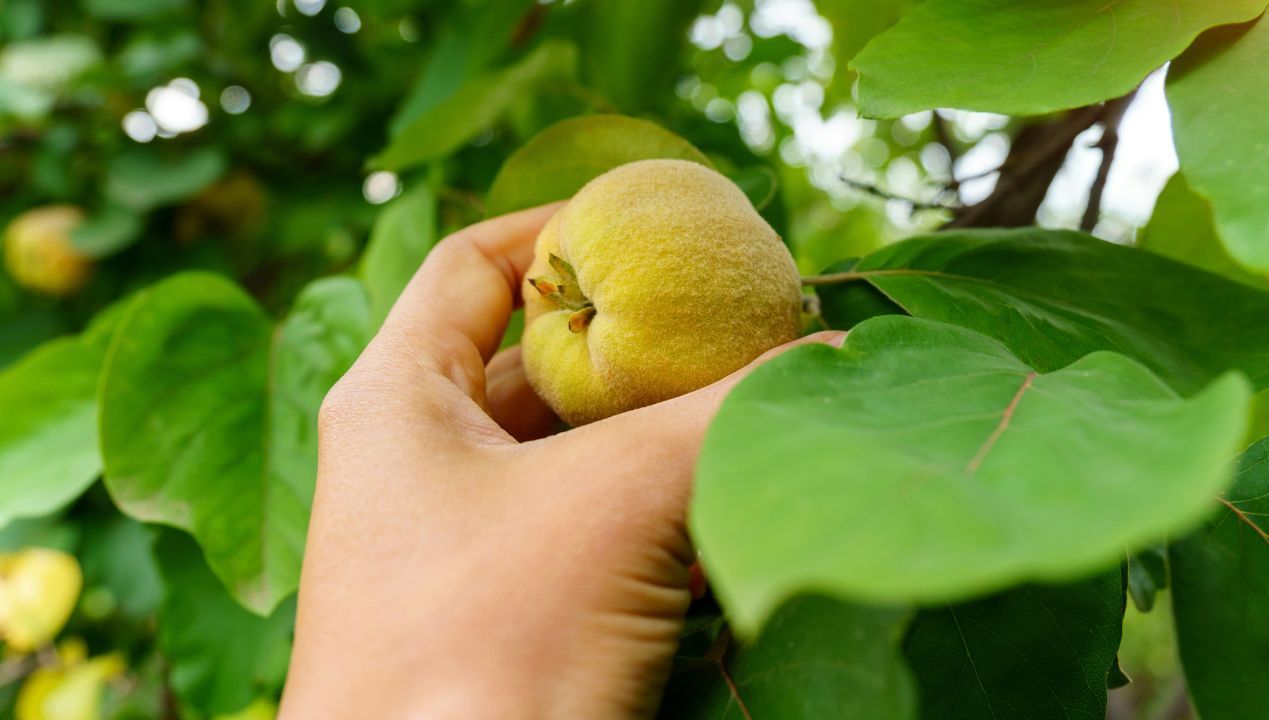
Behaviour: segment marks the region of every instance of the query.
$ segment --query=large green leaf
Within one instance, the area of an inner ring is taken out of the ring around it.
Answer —
[[[926,609],[919,613],[910,629],[905,646],[906,656],[920,686],[922,717],[934,720],[981,720],[985,718],[1025,718],[1029,720],[1100,720],[1106,716],[1107,676],[1114,663],[1120,640],[1124,595],[1121,573],[1118,568],[1082,581],[1060,586],[1027,585],[968,603]]]
[[[402,170],[449,154],[487,128],[507,111],[515,100],[545,81],[573,76],[576,72],[577,54],[575,47],[563,41],[550,41],[542,44],[514,65],[476,76],[447,98],[423,112],[399,130],[382,152],[372,160],[372,164],[383,169]]]
[[[421,185],[384,206],[374,225],[369,242],[361,260],[360,274],[369,295],[373,317],[377,326],[382,321],[437,239],[436,197],[428,185]]]
[[[158,644],[171,664],[169,682],[180,700],[207,714],[234,712],[243,708],[257,696],[276,692],[284,677],[288,663],[295,606],[289,603],[278,609],[268,618],[258,617],[239,606],[209,570],[197,545],[183,533],[168,530],[159,535],[154,551],[165,589],[158,622]]]
[[[1223,495],[1221,509],[1204,526],[1169,548],[1173,603],[1179,649],[1190,693],[1203,720],[1252,720],[1263,717],[1269,705],[1269,683],[1265,683],[1269,659],[1269,440],[1262,440],[1242,454],[1232,487]]]
[[[1261,271],[1269,271],[1269,101],[1269,61],[1269,20],[1263,18],[1251,24],[1218,28],[1203,34],[1168,70],[1167,95],[1172,114],[1174,138],[1181,167],[1194,190],[1211,201],[1219,233],[1231,255],[1246,266]],[[1265,2],[1251,3],[1264,9]]]
[[[961,327],[901,316],[883,316],[855,326],[841,351],[822,344],[796,349],[759,368],[729,395],[708,433],[698,466],[690,525],[716,593],[739,629],[750,634],[783,599],[810,589],[873,602],[944,602],[1030,580],[1062,581],[1118,562],[1125,549],[1196,521],[1227,478],[1226,462],[1243,433],[1250,391],[1244,378],[1229,374],[1193,398],[1183,400],[1140,364],[1114,353],[1097,352],[1047,375],[1019,360],[997,341]]]
[[[76,498],[100,475],[102,464],[97,445],[96,408],[95,396],[103,349],[76,336],[46,343],[0,374],[0,461],[0,528],[17,517],[41,516],[56,511]]]
[[[712,718],[718,720],[829,718],[883,718],[887,720],[905,720],[915,717],[916,701],[912,680],[895,647],[908,617],[908,612],[852,605],[817,596],[803,596],[783,605],[753,644],[739,645],[724,629],[704,656],[684,663],[672,676],[658,717],[667,718]]]
[[[583,68],[590,86],[610,100],[622,111],[638,112],[672,94],[672,85],[679,70],[689,26],[705,4],[702,0],[598,0],[590,3],[591,23],[585,36],[585,61]]]
[[[1148,252],[1108,243],[1074,231],[1022,229],[945,232],[916,238],[884,248],[860,260],[849,277],[870,283],[909,314],[970,327],[1004,342],[1023,361],[1041,371],[1055,370],[1095,350],[1112,350],[1139,360],[1184,394],[1196,390],[1227,369],[1242,370],[1258,389],[1269,387],[1269,326],[1246,319],[1269,316],[1269,294]],[[848,291],[840,285],[820,289],[829,295]],[[825,319],[836,325],[839,318],[829,313]],[[824,302],[826,313],[836,303]]]
[[[1021,115],[1034,115],[1093,103],[1128,93],[1151,71],[1183,51],[1200,32],[1212,26],[1249,20],[1265,9],[1265,0],[1175,0],[1165,8],[1153,0],[927,0],[909,13],[897,25],[873,39],[851,64],[860,76],[859,93],[861,114],[874,117],[895,117],[939,106]]]
[[[315,472],[316,412],[327,389],[347,368],[365,343],[369,326],[369,304],[358,282],[348,279],[322,280],[305,289],[288,319],[277,328],[249,296],[226,279],[204,273],[187,273],[164,280],[138,298],[123,321],[103,372],[100,394],[100,431],[107,486],[121,510],[137,518],[189,530],[202,546],[210,565],[240,603],[264,615],[296,587]]]
[[[1193,191],[1182,174],[1178,172],[1171,177],[1158,197],[1150,220],[1137,237],[1136,246],[1263,289],[1269,285],[1269,275],[1255,275],[1240,266],[1226,251],[1217,233],[1210,202]]]
[[[855,78],[855,73],[848,71],[848,63],[877,35],[894,26],[919,0],[821,0],[817,4],[817,9],[831,24],[833,31],[833,52],[838,70],[834,74],[834,84],[842,97],[849,97],[850,87]]]
[[[569,198],[591,179],[619,165],[644,159],[665,158],[689,160],[712,166],[708,159],[689,142],[652,122],[620,115],[592,115],[564,120],[542,131],[519,148],[504,162],[490,190],[487,205],[489,215],[497,215]]]

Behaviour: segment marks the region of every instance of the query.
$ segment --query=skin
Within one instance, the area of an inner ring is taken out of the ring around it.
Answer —
[[[534,238],[558,204],[495,218],[448,237],[432,251],[365,352],[326,398],[320,414],[318,480],[300,589],[295,648],[280,717],[286,720],[337,718],[643,718],[654,714],[690,598],[689,567],[695,559],[685,528],[692,472],[706,427],[726,393],[753,365],[697,392],[555,435],[558,421],[528,387],[517,347],[494,355],[533,253]],[[842,333],[821,333],[798,341],[842,344]]]

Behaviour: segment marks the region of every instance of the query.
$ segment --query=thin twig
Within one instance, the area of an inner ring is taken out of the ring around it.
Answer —
[[[964,183],[988,177],[994,174],[1000,173],[1004,168],[1003,164],[982,171],[958,178],[953,180],[957,186]]]
[[[1185,682],[1179,682],[1171,703],[1167,705],[1159,716],[1158,720],[1190,720],[1193,716],[1187,688]]]
[[[949,160],[949,174],[951,178],[946,189],[955,192],[959,190],[959,185],[963,180],[956,179],[954,169],[960,153],[948,125],[947,119],[938,112],[933,110],[932,124],[937,142],[946,150]]]
[[[1090,188],[1087,204],[1079,228],[1085,232],[1092,232],[1100,218],[1102,199],[1110,171],[1116,152],[1118,140],[1118,127],[1136,91],[1108,103],[1100,122],[1103,128],[1103,135],[1096,145],[1101,150],[1102,156],[1096,176]]]
[[[34,655],[25,655],[7,659],[0,663],[0,687],[8,685],[27,675],[37,667],[38,661]]]
[[[958,207],[934,202],[922,201],[892,193],[871,184],[841,176],[840,179],[847,185],[852,188],[887,201],[897,201],[908,205],[913,211],[934,210],[955,211]]]

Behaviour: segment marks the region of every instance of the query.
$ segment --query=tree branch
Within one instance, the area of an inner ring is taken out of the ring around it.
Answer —
[[[1030,125],[1022,129],[1012,143],[1008,156],[999,169],[1000,174],[993,192],[978,204],[964,208],[946,227],[951,228],[983,226],[1014,227],[1032,224],[1049,186],[1064,162],[1067,153],[1075,138],[1099,119],[1104,107],[1099,105],[1070,111],[1057,120]]]

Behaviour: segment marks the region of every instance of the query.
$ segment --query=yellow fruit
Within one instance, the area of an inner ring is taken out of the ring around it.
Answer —
[[[85,660],[86,649],[81,641],[68,641],[59,650],[57,664],[38,668],[26,679],[18,695],[15,710],[16,720],[100,720],[102,691],[106,682],[124,672],[125,664],[121,654],[113,653]]]
[[[13,220],[8,227],[5,236],[5,263],[10,274],[18,284],[30,290],[52,296],[67,296],[79,290],[88,280],[92,267],[91,260],[77,252],[70,242],[70,232],[84,220],[84,214],[78,207],[66,205],[52,205],[29,210]]]
[[[76,559],[67,553],[43,548],[33,548],[10,554],[0,554],[0,639],[16,652],[23,653],[38,649],[50,641],[63,627],[73,611],[82,586],[82,575]]]
[[[798,272],[786,248],[733,182],[703,165],[678,160],[648,160],[623,165],[592,180],[545,226],[537,240],[535,258],[522,289],[526,308],[526,327],[522,341],[523,361],[530,384],[564,421],[576,426],[686,393],[723,378],[774,346],[797,338],[800,330],[801,292]]]

